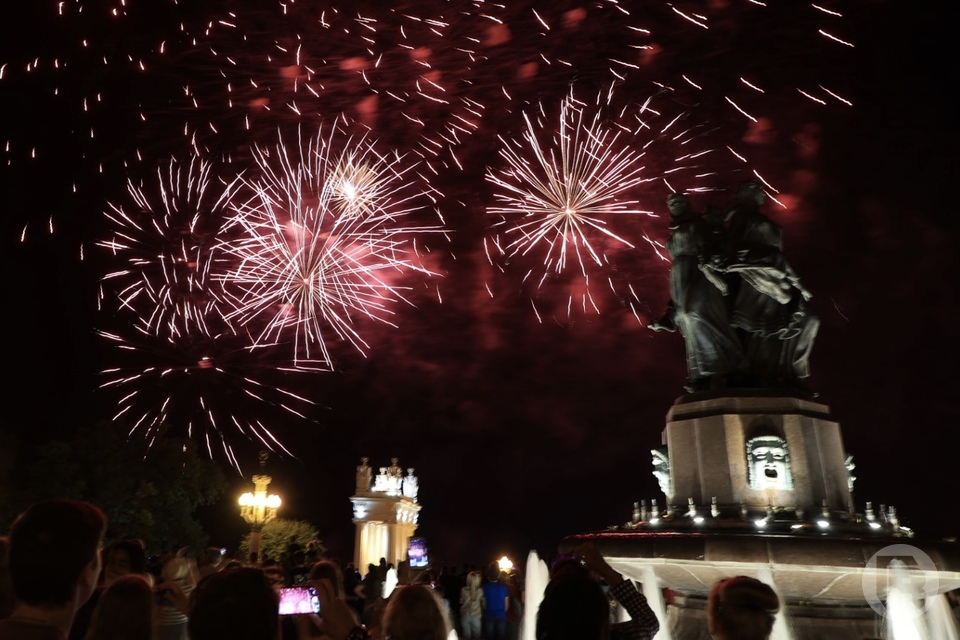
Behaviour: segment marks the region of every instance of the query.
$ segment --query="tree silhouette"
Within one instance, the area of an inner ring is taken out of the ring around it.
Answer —
[[[156,435],[148,439],[138,435],[126,436],[123,428],[113,423],[103,423],[96,426],[79,428],[70,440],[49,440],[30,443],[5,433],[0,458],[0,530],[7,531],[16,516],[32,503],[45,499],[65,497],[83,499],[98,505],[108,516],[107,542],[122,538],[140,538],[146,542],[148,553],[185,546],[200,550],[207,545],[207,535],[194,515],[198,507],[215,502],[224,492],[227,484],[218,464],[196,454],[196,444],[190,440]]]
[[[282,554],[286,553],[290,544],[295,543],[305,550],[312,545],[317,551],[322,552],[323,548],[318,539],[319,533],[310,523],[299,520],[277,518],[264,524],[261,536],[260,558],[280,561]],[[250,535],[248,532],[241,541],[240,546],[241,557],[248,557],[250,550]]]

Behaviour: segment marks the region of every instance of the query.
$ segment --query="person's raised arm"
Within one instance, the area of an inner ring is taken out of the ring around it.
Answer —
[[[600,576],[611,588],[611,592],[631,618],[628,622],[617,623],[612,629],[612,637],[627,640],[651,640],[658,632],[660,624],[658,619],[645,598],[632,581],[627,580],[607,563],[595,545],[591,543],[584,543],[575,548],[573,552],[585,566]]]
[[[598,549],[594,544],[589,542],[578,545],[572,552],[589,569],[596,573],[608,584],[612,587],[623,582],[622,576],[617,572],[607,563]]]
[[[316,580],[311,580],[307,582],[316,589],[320,605],[320,615],[312,614],[306,614],[298,619],[298,632],[299,640],[321,637],[318,631],[335,640],[369,640],[370,635],[362,625],[358,625],[349,605],[337,596],[332,583],[328,578]]]

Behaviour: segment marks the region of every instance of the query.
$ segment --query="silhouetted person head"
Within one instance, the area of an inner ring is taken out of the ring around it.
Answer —
[[[223,560],[223,555],[220,548],[214,547],[207,547],[202,554],[198,555],[197,562],[199,566],[215,566],[220,564]]]
[[[393,640],[447,640],[451,627],[440,598],[434,589],[425,584],[419,583],[398,588],[394,591],[385,610],[382,623],[383,637]]]
[[[482,577],[479,571],[468,571],[466,578],[466,586],[473,590],[477,590],[481,587],[482,581]]]
[[[561,561],[554,566],[553,573],[544,591],[543,598],[537,613],[536,640],[606,640],[610,633],[610,606],[601,586],[588,570],[577,561]]]
[[[90,597],[96,587],[101,569],[101,548],[107,525],[106,515],[97,506],[80,500],[59,499],[35,503],[14,520],[9,537],[9,563],[11,584],[16,598],[16,603],[11,617],[35,620],[44,625],[60,629],[64,634],[68,633],[77,611]]]
[[[147,574],[147,559],[144,549],[137,540],[133,539],[116,541],[105,550],[103,559],[104,567],[103,573],[104,577],[104,584],[108,586],[119,577],[133,573],[138,574]]]
[[[255,568],[240,568],[220,571],[203,578],[192,592],[190,598],[190,614],[188,620],[188,632],[191,640],[219,640],[226,638],[233,640],[276,640],[279,621],[279,594],[262,570]]]
[[[18,600],[34,606],[57,606],[76,600],[78,606],[87,600],[94,589],[101,569],[100,551],[106,528],[106,516],[98,507],[85,501],[63,499],[35,503],[16,519],[10,533],[9,559],[12,584]],[[89,574],[91,570],[95,573],[91,581]]]
[[[771,633],[780,604],[779,599],[770,586],[756,579],[744,576],[738,576],[717,581],[708,596],[707,611],[708,628],[715,640],[767,640]]]
[[[115,578],[100,596],[84,640],[151,640],[153,633],[153,618],[154,596],[153,588],[146,576],[138,573],[132,573]]]

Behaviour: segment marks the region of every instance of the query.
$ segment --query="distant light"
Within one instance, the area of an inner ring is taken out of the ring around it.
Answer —
[[[513,562],[506,556],[502,556],[498,561],[497,560],[500,571],[509,572],[514,566]]]
[[[257,507],[278,508],[281,504],[281,500],[279,496],[274,494],[268,495],[257,492],[257,494],[247,492],[242,494],[238,501],[240,506],[249,507]]]
[[[697,516],[692,520],[697,524],[701,524],[704,520],[703,516]]]
[[[766,520],[764,519],[759,519],[755,520],[755,525],[759,528],[764,528],[766,524]]]
[[[826,520],[822,519],[817,522],[818,526],[822,528],[826,528],[829,527],[829,522]]]
[[[801,524],[793,524],[795,525],[791,525],[791,529],[794,530],[796,530],[801,528],[804,526]]]
[[[658,524],[660,520],[660,518],[656,517],[654,517],[649,520],[649,524]]]
[[[882,525],[876,522],[870,522],[868,523],[871,529],[880,529]]]

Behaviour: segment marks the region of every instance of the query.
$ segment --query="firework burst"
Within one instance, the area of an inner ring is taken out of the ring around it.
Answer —
[[[249,335],[235,331],[226,318],[217,272],[217,251],[236,183],[215,177],[211,163],[195,157],[184,164],[173,160],[157,170],[156,181],[128,182],[128,203],[111,204],[105,215],[113,227],[106,238],[98,242],[123,267],[105,274],[101,282],[101,302],[110,319],[104,322],[124,327],[120,330],[100,330],[100,334],[114,350],[114,365],[102,372],[102,388],[118,396],[113,420],[129,425],[129,429],[152,437],[163,430],[178,430],[203,442],[211,456],[220,450],[233,462],[232,439],[238,436],[257,441],[259,446],[286,451],[275,435],[254,417],[277,412],[301,417],[313,402],[287,389],[290,380],[318,371],[307,362],[293,368],[268,344],[252,353]]]
[[[288,390],[297,374],[332,368],[334,340],[364,352],[367,320],[390,324],[398,302],[409,301],[409,275],[430,275],[418,238],[437,230],[433,224],[418,225],[422,177],[429,175],[435,201],[453,205],[493,191],[487,210],[498,219],[485,239],[489,258],[505,271],[520,264],[539,295],[548,281],[565,281],[567,304],[600,310],[593,293],[600,282],[632,307],[645,288],[644,273],[663,276],[655,250],[666,234],[665,225],[642,225],[670,191],[728,188],[743,175],[780,174],[798,158],[782,142],[826,105],[848,105],[845,56],[851,51],[840,0],[817,3],[704,3],[698,0],[638,3],[562,0],[544,8],[527,3],[437,0],[422,3],[233,1],[204,3],[70,0],[25,2],[20,20],[6,22],[20,48],[0,62],[0,80],[13,110],[2,145],[4,163],[46,187],[10,207],[21,239],[35,226],[52,233],[68,220],[70,228],[87,229],[79,203],[128,188],[107,213],[112,231],[95,237],[114,259],[100,283],[102,304],[115,330],[102,330],[118,359],[105,375],[105,388],[121,392],[118,415],[147,430],[167,422],[207,435],[210,451],[233,436],[272,440],[255,419],[241,420],[216,398],[244,397],[243,415],[253,416],[271,405],[288,414],[308,415],[309,402]],[[379,142],[404,153],[379,154],[365,137],[346,142],[322,135],[290,146],[269,144],[274,133],[347,117],[365,124]],[[132,158],[149,164],[187,148],[192,156],[229,159],[243,179],[221,179],[205,161],[184,159],[162,167],[155,184],[123,184]],[[614,82],[618,105],[581,103],[567,96],[572,85],[583,96],[603,91]],[[475,229],[489,226],[465,215],[454,228],[469,252]],[[487,185],[469,184],[484,175]]]
[[[222,319],[221,306],[211,272],[215,262],[215,249],[233,191],[233,181],[223,181],[213,175],[210,162],[195,157],[186,162],[171,161],[157,170],[156,184],[128,182],[129,205],[110,204],[106,216],[113,228],[107,237],[96,244],[109,250],[120,267],[106,274],[101,281],[101,298],[110,295],[110,303],[134,313],[143,331],[160,337],[212,333],[209,322]]]
[[[79,192],[100,184],[88,174],[112,171],[124,154],[167,155],[186,139],[196,152],[240,155],[252,139],[300,120],[346,114],[371,126],[381,141],[417,153],[436,167],[462,168],[470,161],[465,148],[478,131],[497,124],[549,96],[561,95],[572,81],[596,89],[615,80],[634,85],[653,83],[692,93],[696,102],[710,101],[739,125],[800,105],[849,104],[842,64],[851,47],[843,15],[848,3],[836,0],[820,3],[716,3],[708,6],[698,1],[632,3],[565,0],[543,8],[525,3],[437,0],[418,5],[370,2],[268,2],[244,0],[206,3],[67,0],[29,3],[19,21],[8,21],[22,47],[0,62],[0,81],[12,92],[30,96],[22,103],[43,106],[49,123],[71,123],[62,132],[50,126],[34,131],[12,130],[4,145],[8,161],[39,164],[64,155],[64,134],[70,133],[76,169],[68,186]],[[833,64],[807,65],[812,54]]]
[[[504,169],[489,172],[486,177],[498,189],[493,193],[498,205],[489,207],[487,211],[504,217],[505,234],[508,240],[503,249],[508,256],[524,255],[541,245],[545,247],[544,266],[559,273],[563,271],[571,260],[577,264],[583,276],[587,273],[585,259],[601,265],[602,259],[589,240],[592,235],[600,234],[632,249],[632,244],[610,230],[606,218],[614,215],[637,214],[651,215],[651,211],[639,208],[639,201],[626,197],[635,188],[649,180],[642,163],[642,150],[618,143],[622,130],[603,125],[599,110],[591,117],[585,114],[584,105],[571,96],[563,101],[557,129],[546,123],[542,118],[535,121],[525,115],[526,128],[520,141],[501,139],[501,156],[505,164]]]
[[[610,91],[594,104],[583,103],[571,92],[561,103],[557,117],[541,105],[535,118],[525,114],[525,126],[519,138],[500,138],[501,167],[489,170],[486,177],[493,190],[494,204],[486,209],[498,219],[492,226],[494,233],[487,241],[489,259],[510,262],[526,259],[534,264],[524,278],[532,278],[538,291],[547,280],[573,275],[575,281],[571,288],[580,291],[585,306],[598,310],[589,286],[591,274],[610,270],[617,256],[637,250],[636,239],[645,237],[641,220],[658,215],[654,213],[664,189],[681,182],[687,190],[707,189],[702,166],[703,158],[711,152],[702,127],[683,128],[684,113],[668,119],[653,109],[651,99],[634,109],[611,110]],[[606,281],[617,294],[613,280],[609,276]],[[670,156],[678,149],[685,149],[682,155]]]
[[[211,458],[222,455],[240,471],[233,451],[237,440],[252,441],[258,446],[292,455],[268,424],[276,421],[289,422],[289,418],[310,419],[308,412],[315,402],[289,389],[304,385],[304,378],[319,371],[309,369],[304,362],[295,367],[289,365],[286,354],[274,346],[262,345],[255,351],[251,350],[248,336],[228,332],[216,334],[197,332],[186,335],[159,337],[142,327],[132,326],[123,335],[106,331],[98,332],[114,348],[113,366],[103,371],[101,388],[118,397],[113,421],[127,426],[130,433],[138,432],[150,438],[169,432],[176,432],[201,442]]]
[[[371,139],[349,137],[336,126],[289,147],[282,140],[274,147],[255,149],[258,177],[242,180],[249,197],[237,205],[230,223],[232,239],[219,247],[233,266],[219,277],[233,307],[226,317],[244,327],[259,327],[254,344],[281,342],[292,335],[294,362],[306,358],[333,364],[327,341],[334,335],[363,353],[368,346],[357,328],[360,317],[391,325],[392,305],[398,301],[407,302],[402,277],[412,272],[433,276],[418,257],[417,236],[441,230],[436,226],[413,226],[409,222],[428,200],[420,201],[425,192],[416,188],[412,164],[404,167],[401,155],[379,155]]]

